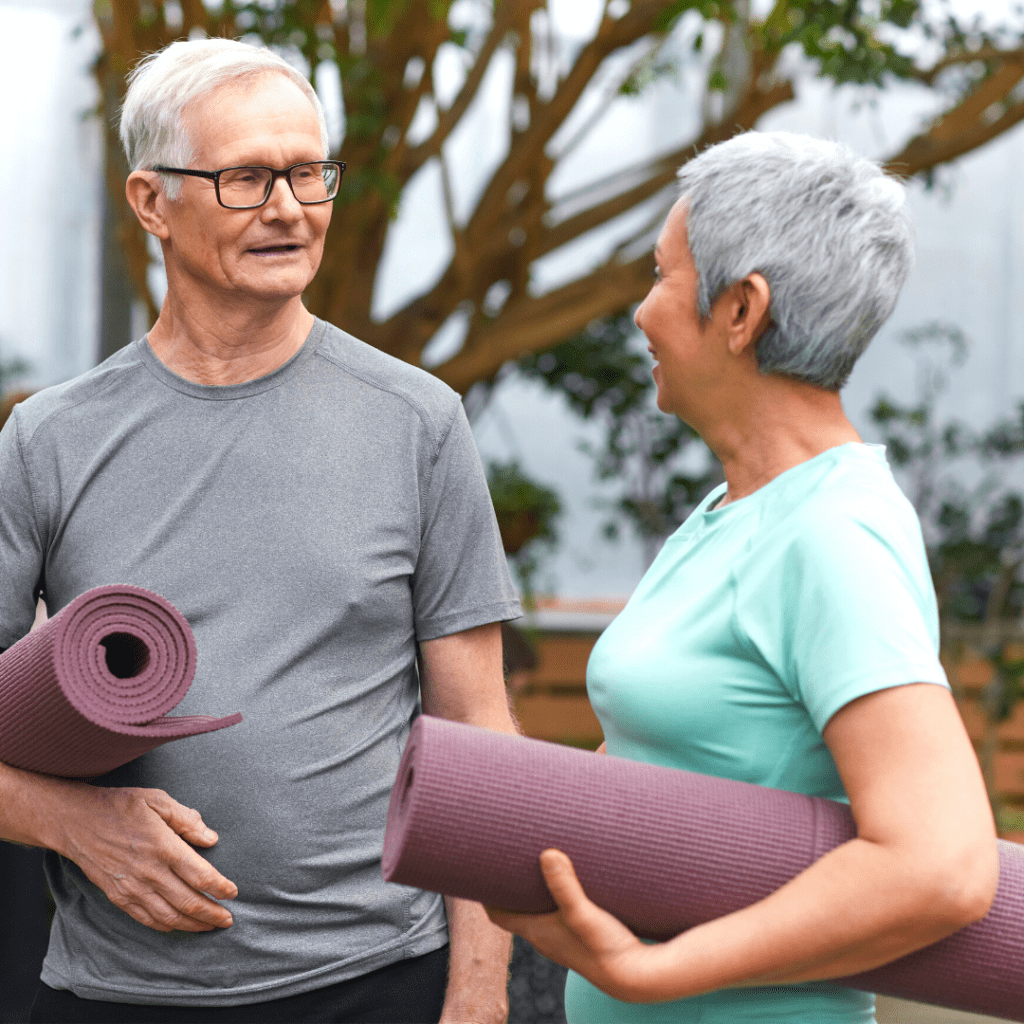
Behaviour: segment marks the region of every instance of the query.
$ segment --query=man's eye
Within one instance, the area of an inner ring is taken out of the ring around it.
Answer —
[[[661,268],[657,265],[655,265],[652,272],[652,275],[655,281],[656,282],[660,282],[662,278]]]

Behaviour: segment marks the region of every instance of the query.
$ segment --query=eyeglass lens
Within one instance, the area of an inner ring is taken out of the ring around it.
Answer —
[[[224,205],[234,207],[250,207],[262,204],[268,196],[273,182],[273,174],[268,167],[239,167],[222,171],[219,177],[219,189],[221,201]],[[313,203],[322,202],[332,198],[337,194],[341,177],[339,165],[333,162],[312,162],[295,166],[290,169],[288,177],[295,198],[301,203]]]

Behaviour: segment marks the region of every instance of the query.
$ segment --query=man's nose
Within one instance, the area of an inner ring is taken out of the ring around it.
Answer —
[[[304,215],[302,206],[295,197],[288,182],[284,177],[280,177],[273,184],[270,195],[262,208],[265,217],[294,221],[300,219]]]

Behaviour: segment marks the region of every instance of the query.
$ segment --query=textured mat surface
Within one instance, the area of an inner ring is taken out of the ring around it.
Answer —
[[[422,716],[414,723],[391,797],[383,857],[385,879],[519,911],[540,912],[555,909],[537,864],[540,851],[553,846],[569,854],[587,895],[643,937],[663,939],[766,897],[827,851],[857,834],[848,808],[833,801],[614,758]],[[1001,878],[995,903],[987,917],[932,946],[873,971],[842,980],[848,986],[1024,1022],[1024,846],[1000,842]]]
[[[58,776],[87,778],[101,775],[168,741],[220,729],[241,721],[240,713],[220,718],[205,716],[172,717],[165,714],[180,702],[191,684],[196,668],[196,649],[191,630],[183,615],[169,601],[140,587],[106,586],[86,591],[40,627],[0,655],[0,760],[13,766]]]

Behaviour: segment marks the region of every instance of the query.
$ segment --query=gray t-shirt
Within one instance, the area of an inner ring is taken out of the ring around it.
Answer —
[[[0,436],[0,647],[10,646],[30,629],[37,592],[42,591],[52,615],[89,587],[120,582],[146,587],[172,600],[193,626],[199,655],[195,681],[174,714],[244,714],[244,722],[225,730],[166,744],[97,781],[101,784],[160,788],[200,813],[221,839],[205,856],[239,888],[232,928],[206,933],[157,933],[115,908],[74,863],[48,852],[46,868],[58,907],[42,980],[88,999],[187,1005],[245,1004],[316,989],[440,947],[448,938],[441,897],[383,882],[380,861],[388,795],[417,702],[416,643],[519,614],[478,456],[458,396],[439,380],[318,321],[299,354],[266,377],[233,386],[202,386],[177,377],[156,358],[145,340],[137,341],[86,375],[40,393],[18,407]]]

